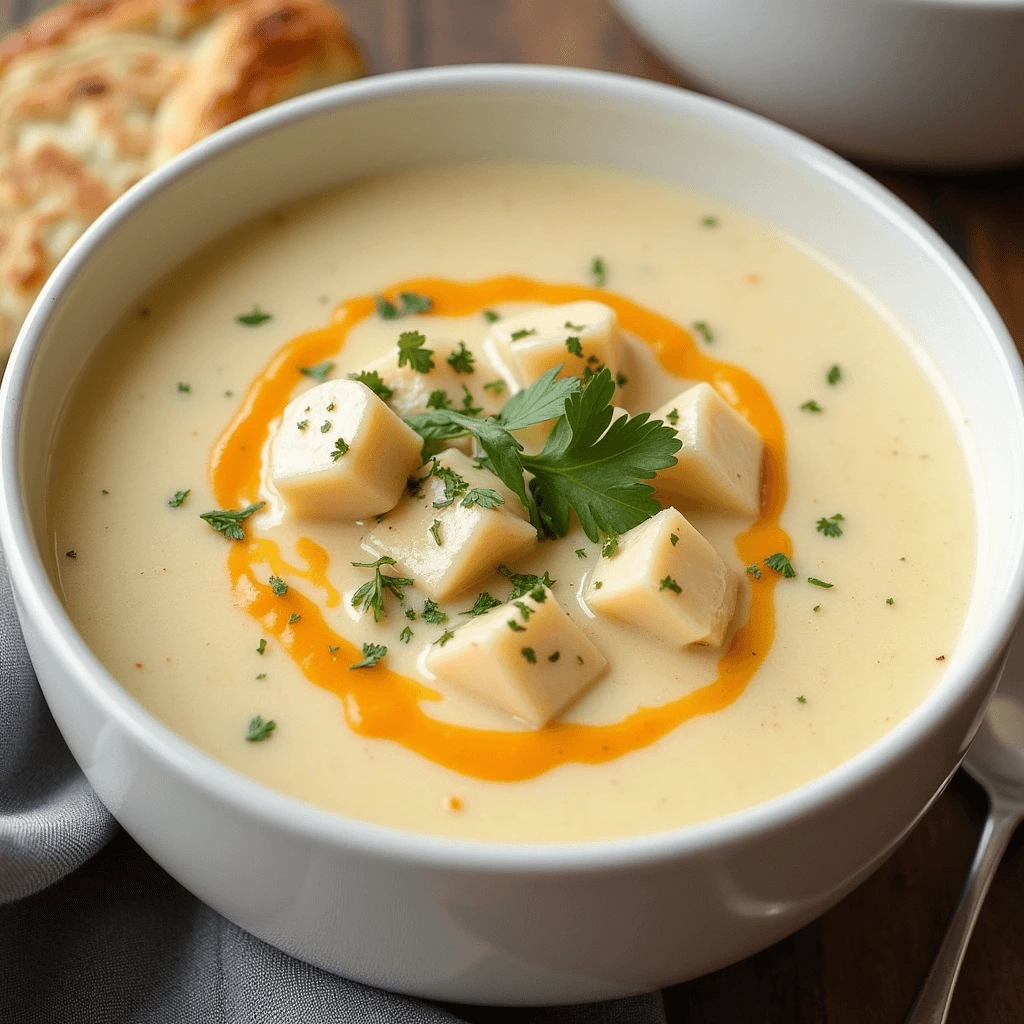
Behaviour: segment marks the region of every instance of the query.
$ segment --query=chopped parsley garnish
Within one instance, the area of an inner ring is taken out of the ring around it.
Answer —
[[[487,322],[494,323],[500,319],[500,314],[493,310],[488,309],[481,312]]]
[[[333,462],[336,462],[349,451],[349,445],[344,439],[338,438],[335,442],[334,448],[331,452],[331,458]]]
[[[337,653],[340,647],[335,645],[328,645],[328,651],[332,656]]]
[[[253,327],[261,324],[272,319],[272,315],[259,309],[258,305],[254,305],[251,311],[248,313],[236,316],[236,322],[243,325]]]
[[[374,569],[375,574],[373,579],[365,583],[356,590],[351,600],[352,608],[363,608],[373,614],[374,621],[378,621],[385,616],[384,603],[385,591],[391,591],[400,601],[404,601],[403,588],[413,585],[413,579],[387,575],[382,572],[382,566],[395,565],[395,560],[388,556],[384,556],[371,563],[351,563],[353,567]]]
[[[73,559],[77,559],[77,552],[73,549],[66,551],[66,557]]]
[[[408,364],[412,370],[424,374],[429,373],[435,366],[432,358],[433,350],[425,348],[426,340],[425,336],[419,331],[407,331],[400,334],[398,344],[398,368]]]
[[[625,387],[628,383],[628,378],[624,375],[622,373],[618,373],[615,379],[616,387],[620,388]]]
[[[892,597],[888,597],[890,598],[887,598],[885,603],[890,606],[894,604],[894,600]]]
[[[531,574],[514,573],[504,565],[499,565],[497,569],[498,573],[506,577],[512,584],[512,592],[507,600],[512,601],[523,596],[538,587],[552,588],[557,581],[551,579],[547,571],[541,577]]]
[[[436,645],[443,647],[455,635],[453,631],[446,629],[438,639],[433,642]]]
[[[602,531],[602,538],[601,555],[606,558],[610,558],[617,552],[619,543],[619,535],[615,530],[609,529]]]
[[[288,585],[283,579],[276,575],[271,575],[268,581],[273,593],[277,596],[284,596],[288,591]]]
[[[599,257],[595,257],[592,261],[590,267],[590,275],[594,286],[599,288],[605,286],[607,279],[607,270],[603,258]]]
[[[413,608],[408,608],[405,612],[405,617],[411,621],[415,621],[418,617],[417,614]]]
[[[427,409],[441,410],[450,409],[454,406],[446,392],[442,389],[435,389],[430,392],[425,404]]]
[[[464,478],[455,471],[441,464],[438,460],[434,458],[430,475],[440,480],[444,487],[444,501],[435,501],[433,504],[435,508],[446,508],[468,491],[468,484]]]
[[[404,315],[429,312],[433,306],[433,302],[429,297],[413,292],[400,292],[397,303],[391,302],[382,295],[377,295],[375,299],[376,311],[381,318],[387,320],[396,319]]]
[[[762,573],[759,567],[755,564],[746,565],[746,573],[756,579],[762,579]]]
[[[796,575],[795,571],[789,558],[783,553],[777,552],[764,559],[764,565],[773,570],[779,573],[785,578],[794,578]]]
[[[258,646],[256,650],[259,655],[264,655],[267,648],[267,642],[265,638],[260,638]]]
[[[582,357],[583,353],[581,343],[579,338],[575,336],[571,336],[566,339],[565,344],[568,351],[571,354],[578,357]]]
[[[601,589],[603,586],[603,582],[601,581],[596,581],[594,584],[594,589]]]
[[[499,493],[490,488],[471,488],[466,494],[461,503],[462,507],[469,507],[476,505],[486,509],[492,509],[504,504],[505,500]]]
[[[488,382],[483,385],[483,389],[491,392],[496,395],[504,394],[507,386],[505,381],[501,379],[496,379],[496,380]]]
[[[403,643],[408,644],[414,635],[414,634],[410,626],[405,626],[399,634],[399,641]]]
[[[435,519],[429,529],[430,532],[437,546],[441,546],[442,544],[439,533],[441,524],[439,520]]]
[[[516,601],[512,603],[519,611],[524,622],[528,622],[533,610],[522,601]]]
[[[363,657],[361,661],[349,666],[351,670],[375,667],[387,653],[387,647],[367,642],[362,645],[362,649]]]
[[[823,517],[818,519],[816,523],[816,529],[826,537],[835,538],[842,536],[843,530],[840,524],[845,518],[842,514],[837,513],[831,517]]]
[[[333,401],[327,405],[326,410],[328,412],[332,412],[335,410],[336,406],[335,402]]]
[[[555,651],[549,656],[547,660],[552,663],[557,662],[560,658],[560,651]]]
[[[676,594],[680,594],[682,590],[681,586],[670,576],[665,576],[660,582],[659,590],[669,590]]]
[[[502,602],[496,599],[486,592],[483,592],[478,595],[472,608],[459,614],[465,616],[467,615],[475,617],[483,614],[493,608],[499,606]]]
[[[514,632],[525,631],[525,627],[518,624],[513,618],[507,621],[508,627]]]
[[[240,510],[216,510],[200,514],[200,518],[209,524],[216,532],[220,533],[230,540],[239,541],[244,540],[243,522],[264,506],[265,502],[261,501]]]
[[[389,320],[396,319],[401,315],[397,307],[383,296],[378,294],[375,298],[375,304],[376,310],[381,319]]]
[[[300,432],[306,430],[309,424],[308,419],[304,419],[296,423],[296,427]]]
[[[811,610],[816,613],[820,611],[821,605],[820,607],[820,604],[815,606]]]
[[[665,420],[674,427],[678,424],[679,418],[679,414],[678,409],[674,408],[665,416]]]
[[[445,624],[448,620],[448,615],[441,609],[437,603],[429,598],[425,600],[423,609],[421,615],[424,621],[430,624]]]
[[[288,622],[289,625],[295,624],[301,620],[301,614],[294,612],[292,612],[289,617]]]
[[[808,400],[800,406],[800,410],[814,413],[821,413],[824,409],[814,400]]]
[[[815,586],[825,589],[829,589],[833,588],[834,584],[826,582],[817,578],[812,577],[808,577],[807,582]]]
[[[265,673],[260,673],[255,676],[255,680],[260,680],[265,679],[267,674]]]
[[[577,558],[584,559],[588,556],[585,548],[576,548],[575,553]]]
[[[394,392],[383,380],[377,370],[371,371],[362,371],[358,373],[349,373],[349,379],[357,381],[363,384],[382,400],[386,400],[392,396]]]
[[[170,507],[177,508],[182,506],[190,494],[190,489],[176,491],[172,498],[169,499],[167,503]],[[108,493],[107,491],[103,491],[104,495]]]
[[[191,393],[192,389],[190,384],[183,382],[179,381],[177,384],[177,391],[180,393]]]
[[[109,495],[110,492],[106,489],[102,489],[101,494],[105,495]],[[185,493],[186,497],[189,492],[187,491]],[[179,493],[183,493],[181,492],[176,492]]]
[[[325,361],[308,367],[299,367],[299,372],[304,375],[316,380],[321,383],[326,382],[330,373],[334,367],[334,363],[329,361]]]
[[[714,336],[708,324],[704,321],[695,321],[693,325],[694,330],[698,332],[706,343],[710,344],[714,342]]]
[[[523,338],[537,333],[535,328],[528,329],[524,328],[512,332],[509,340],[513,341],[521,340]]]
[[[706,215],[701,220],[701,225],[708,228],[714,227],[718,225],[718,218],[712,215]]]
[[[320,430],[321,433],[326,433],[330,431],[331,427],[331,421],[325,420],[323,424],[321,425]]]
[[[531,664],[536,664],[537,659],[534,649],[530,647],[525,647],[521,649],[522,656]]]
[[[674,534],[670,534],[670,541],[673,547],[678,544],[679,539],[678,535]]]
[[[838,364],[833,364],[826,375],[827,384],[834,386],[839,383],[842,378],[842,370]]]
[[[460,340],[458,350],[452,352],[446,359],[447,364],[457,373],[472,374],[475,369],[474,364],[475,360],[471,351],[467,349],[464,342]]]
[[[261,716],[257,715],[250,720],[245,738],[249,742],[260,742],[269,738],[276,728],[276,722],[273,720],[265,721]]]
[[[474,405],[474,399],[472,394],[467,386],[463,383],[462,388],[463,392],[462,409],[462,413],[467,416],[476,416],[483,411],[483,407],[478,407]]]
[[[574,324],[568,320],[564,322],[564,327],[572,331],[577,332],[581,332],[585,330],[586,325],[582,324]]]
[[[797,703],[806,704],[807,700],[805,696],[801,695],[796,697]]]

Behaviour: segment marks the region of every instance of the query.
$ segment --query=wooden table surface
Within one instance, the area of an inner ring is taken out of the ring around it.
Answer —
[[[675,1024],[899,1024],[925,974],[958,897],[985,815],[985,800],[979,789],[961,772],[898,851],[857,890],[819,920],[766,951],[739,964],[665,992],[666,1015]],[[340,0],[375,72],[434,65],[479,62],[530,62],[603,69],[680,85],[683,81],[636,38],[605,0]],[[875,176],[933,224],[965,261],[991,296],[1019,346],[1024,345],[1024,170],[971,176],[926,176],[868,167]],[[1024,836],[1017,836],[994,882],[966,957],[951,1014],[951,1024],[1021,1024],[1024,1016]],[[46,0],[0,0],[0,29],[22,21],[49,4]],[[464,1010],[472,1021],[499,1022],[514,1015],[501,1011]]]

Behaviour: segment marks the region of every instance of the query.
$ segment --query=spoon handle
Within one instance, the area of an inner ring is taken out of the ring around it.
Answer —
[[[971,935],[981,907],[997,868],[1020,819],[1019,809],[1004,807],[997,801],[993,801],[963,892],[931,969],[905,1019],[903,1024],[946,1024],[955,985]]]

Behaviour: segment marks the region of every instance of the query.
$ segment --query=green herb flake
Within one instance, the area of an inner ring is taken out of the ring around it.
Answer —
[[[547,660],[551,663],[557,662],[560,658],[560,651],[556,651],[549,655]]]
[[[110,492],[106,489],[102,489],[101,492],[102,495],[109,495]],[[186,497],[191,492],[187,491],[184,493]],[[181,493],[183,492],[176,492],[175,498],[177,497],[177,493]],[[178,507],[177,505],[173,507]]]
[[[830,386],[834,386],[838,384],[843,376],[841,368],[838,364],[833,364],[828,371],[826,377],[827,382]]]
[[[191,393],[192,389],[190,384],[183,382],[179,381],[177,384],[177,392],[186,394]]]
[[[812,413],[819,413],[823,412],[823,408],[814,400],[809,400],[801,404],[799,408],[803,411],[806,411]]]
[[[400,602],[404,601],[404,588],[413,586],[413,579],[386,575],[382,571],[382,567],[395,565],[395,560],[388,556],[382,556],[372,563],[351,563],[353,567],[374,569],[374,578],[360,586],[355,592],[351,600],[351,606],[357,609],[361,607],[373,614],[374,621],[379,622],[386,614],[384,607],[385,593],[389,591],[397,597]]]
[[[471,609],[458,613],[464,616],[471,616],[475,617],[483,614],[493,608],[500,606],[501,602],[486,592],[482,592],[477,597]]]
[[[820,611],[821,605],[820,607],[820,604],[815,606],[811,610],[816,613]]]
[[[442,543],[439,532],[441,524],[439,520],[435,519],[429,529],[430,532],[437,546],[441,547]]]
[[[288,585],[282,578],[276,575],[271,575],[268,581],[273,593],[277,596],[284,596],[288,591]]]
[[[676,594],[680,594],[682,590],[681,586],[670,576],[665,576],[660,582],[659,590],[668,590]]]
[[[712,215],[705,215],[700,222],[703,227],[710,228],[716,227],[719,223],[718,218]]]
[[[462,388],[463,392],[462,407],[462,414],[466,416],[476,416],[483,411],[483,408],[475,406],[473,395],[467,386],[463,383]]]
[[[505,504],[505,499],[495,490],[488,488],[471,488],[466,494],[461,503],[462,507],[471,507],[475,505],[485,509],[493,509]]]
[[[256,681],[257,680],[262,680],[266,678],[268,674],[264,673],[260,673],[255,676]]]
[[[261,656],[265,654],[267,647],[267,642],[265,638],[260,638],[258,646],[256,650],[257,654]]]
[[[402,313],[406,315],[429,312],[433,307],[433,300],[427,296],[414,292],[404,291],[399,294],[402,305]]]
[[[670,541],[673,547],[678,544],[679,539],[678,535],[674,534],[670,534]]]
[[[789,558],[783,553],[777,552],[764,559],[764,565],[776,572],[781,574],[785,578],[794,578],[796,575],[795,571]]]
[[[807,700],[805,696],[801,695],[796,697],[797,702],[801,704],[806,704]]]
[[[525,627],[518,624],[513,618],[507,621],[508,628],[514,632],[520,632],[525,631]]]
[[[715,341],[714,336],[707,322],[703,321],[695,321],[693,325],[694,330],[697,331],[706,343],[711,344]]]
[[[525,647],[521,649],[521,653],[528,663],[532,664],[536,664],[537,660],[534,649],[530,647]]]
[[[362,650],[363,658],[358,662],[349,666],[350,670],[353,670],[376,667],[384,656],[387,654],[387,647],[383,645],[379,645],[367,642],[362,645]]]
[[[827,589],[833,588],[834,584],[826,582],[817,578],[812,577],[808,577],[807,582],[820,588]]]
[[[447,393],[442,389],[434,389],[429,394],[425,404],[426,408],[440,411],[453,408],[453,404]]]
[[[500,318],[500,314],[495,311],[490,309],[482,310],[482,315],[488,323],[496,323]]]
[[[892,606],[894,603],[894,598],[890,597],[885,600],[886,605]]]
[[[448,622],[448,615],[441,609],[437,603],[429,598],[425,600],[421,616],[425,622],[436,625]]]
[[[328,651],[332,656],[336,654],[340,649],[340,647],[336,645],[328,645]]]
[[[367,387],[376,395],[380,398],[385,401],[393,396],[394,392],[384,381],[377,370],[371,371],[362,371],[358,373],[351,373],[348,375],[349,379],[361,383]]]
[[[336,462],[349,451],[350,446],[348,444],[344,439],[339,438],[335,441],[334,448],[331,452],[331,456],[332,462]]]
[[[601,581],[596,581],[594,584],[594,589],[601,589],[603,586],[603,582]]]
[[[533,610],[522,601],[514,601],[513,604],[519,611],[524,622],[528,622]]]
[[[755,564],[746,565],[746,573],[756,579],[762,579],[762,573],[759,567]]]
[[[526,574],[513,573],[507,566],[499,565],[496,571],[512,582],[512,592],[507,600],[512,601],[528,594],[538,586],[551,589],[557,581],[551,579],[547,571],[541,576]]]
[[[308,367],[299,367],[299,372],[303,375],[316,380],[321,383],[325,383],[334,367],[334,363],[330,361],[325,361]]]
[[[215,510],[201,514],[200,518],[206,522],[217,532],[229,539],[235,541],[240,541],[244,539],[244,531],[242,523],[264,506],[265,502],[261,501],[240,510]]]
[[[405,617],[411,621],[415,621],[418,617],[417,614],[413,608],[409,608],[405,610]]]
[[[269,738],[276,728],[276,722],[273,720],[265,720],[260,716],[256,715],[249,722],[245,740],[249,742],[260,742]]]
[[[458,498],[466,494],[469,488],[465,479],[455,471],[441,464],[438,460],[434,458],[430,474],[441,481],[444,487],[444,501],[434,501],[433,506],[439,509],[448,507]]]
[[[331,412],[335,411],[336,405],[334,401],[333,401],[327,405],[326,410],[327,412]]]
[[[408,644],[414,635],[413,631],[410,626],[405,626],[399,634],[399,641],[402,643]]]
[[[495,395],[499,395],[504,393],[507,387],[506,382],[500,379],[496,379],[496,380],[488,382],[483,385],[483,389],[490,392]]]
[[[587,554],[586,549],[582,547],[575,549],[575,554],[577,558],[582,559],[587,558]]]
[[[515,331],[511,333],[510,338],[511,341],[516,341],[537,333],[536,328],[528,328],[530,329],[523,328]]]
[[[413,371],[423,374],[429,373],[434,367],[433,357],[433,350],[425,348],[426,338],[420,331],[403,331],[399,337],[397,366],[401,367],[408,364]]]
[[[602,531],[602,540],[601,551],[602,557],[609,558],[613,557],[618,550],[619,542],[619,536],[617,532],[611,529]]]
[[[445,646],[448,641],[454,637],[454,632],[450,630],[446,629],[438,639],[432,643],[441,647]]]
[[[668,423],[674,427],[678,424],[679,418],[679,414],[678,409],[674,408],[665,416]]]
[[[167,503],[171,508],[180,508],[184,503],[190,494],[190,489],[176,491],[172,498],[169,499]],[[103,491],[102,494],[107,494],[107,491]]]
[[[388,320],[396,319],[401,315],[397,307],[383,296],[379,294],[375,296],[375,306],[377,314],[381,319]]]
[[[237,323],[250,327],[258,326],[272,319],[273,318],[271,314],[261,311],[257,305],[254,305],[249,313],[236,316],[235,319]]]
[[[65,552],[66,557],[73,559],[77,559],[77,552],[73,549],[72,549]]]
[[[607,271],[606,266],[602,257],[595,257],[590,264],[590,275],[593,285],[599,288],[604,287],[607,281]]]
[[[583,355],[582,346],[579,338],[575,336],[571,336],[566,339],[565,344],[569,353],[580,358]]]
[[[468,350],[464,342],[460,340],[458,350],[451,352],[446,359],[447,364],[457,373],[468,374],[472,374],[475,369],[474,364],[475,360],[472,352]]]
[[[288,622],[289,625],[295,624],[301,620],[301,615],[298,613],[292,612],[289,617]]]
[[[567,329],[577,333],[584,331],[586,326],[585,324],[575,324],[567,320],[564,323],[564,327]]]
[[[328,433],[331,428],[331,421],[325,420],[323,424],[321,425],[320,430],[321,433]]]
[[[615,379],[616,387],[621,388],[625,387],[628,383],[628,378],[624,375],[622,373],[618,373]]]
[[[818,519],[816,523],[816,528],[818,532],[829,538],[837,538],[843,535],[843,529],[840,524],[845,519],[842,514],[837,513],[831,517],[823,517]]]
[[[296,425],[297,429],[301,432],[306,430],[309,424],[308,418],[297,422]]]

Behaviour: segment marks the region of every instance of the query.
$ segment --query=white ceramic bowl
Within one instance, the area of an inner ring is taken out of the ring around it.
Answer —
[[[1024,160],[1024,0],[667,0],[612,0],[639,33],[694,84],[778,120],[822,142],[858,158],[935,169],[982,169]]]
[[[0,396],[0,531],[30,652],[55,719],[98,794],[136,840],[179,881],[227,917],[286,951],[352,978],[420,995],[472,1002],[525,1004],[599,999],[659,987],[707,972],[753,953],[812,920],[863,879],[905,835],[958,764],[977,722],[1021,603],[1024,533],[1024,427],[1021,365],[1004,328],[984,294],[945,244],[907,208],[863,174],[811,142],[729,106],[664,86],[590,72],[505,66],[438,69],[372,78],[291,101],[227,128],[147,178],[100,218],[51,277],[17,341]],[[360,176],[415,164],[501,157],[578,161],[686,184],[769,219],[865,284],[914,331],[959,424],[966,420],[979,523],[978,568],[967,624],[939,687],[910,717],[868,750],[807,786],[730,817],[667,833],[581,844],[521,846],[464,842],[413,834],[346,819],[268,790],[208,758],[143,710],[110,676],[78,635],[44,569],[46,469],[58,416],[75,377],[104,331],[151,283],[227,228],[287,201]]]

